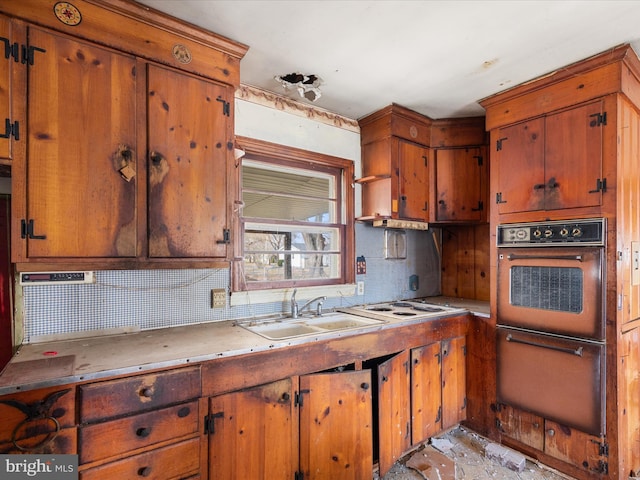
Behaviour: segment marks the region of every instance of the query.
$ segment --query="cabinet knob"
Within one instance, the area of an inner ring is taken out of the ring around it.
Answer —
[[[162,154],[158,152],[152,151],[149,155],[149,157],[153,165],[158,166],[159,166],[162,161],[164,158]]]
[[[554,429],[551,429],[547,430],[547,435],[551,437],[553,437],[555,435],[555,431]]]
[[[282,400],[286,402],[290,400],[290,394],[287,392],[286,392],[282,394]]]
[[[141,397],[150,398],[153,396],[154,391],[153,387],[145,387],[140,390],[139,394]]]
[[[361,384],[361,388],[365,390],[368,390],[370,385],[367,383],[365,382]]]
[[[145,467],[143,467],[139,468],[137,472],[139,476],[145,477],[149,477],[147,476],[151,475],[151,467],[147,466]]]
[[[141,427],[136,430],[136,435],[139,437],[144,438],[150,435],[151,431],[151,428],[145,427]]]

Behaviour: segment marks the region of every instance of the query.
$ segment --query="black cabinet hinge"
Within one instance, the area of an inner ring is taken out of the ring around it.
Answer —
[[[497,193],[496,194],[496,204],[499,204],[508,203],[502,199],[502,194],[503,193],[499,192]]]
[[[223,115],[228,116],[230,116],[230,102],[228,102],[225,100],[220,96],[218,96],[216,100],[219,102],[221,102],[223,107]]]
[[[608,462],[607,462],[600,460],[596,469],[596,472],[602,474],[607,474],[609,473],[608,466]]]
[[[461,408],[462,410],[466,409],[467,405],[467,397],[465,396],[463,400],[463,403]]]
[[[604,113],[600,113],[589,115],[593,119],[589,122],[590,127],[596,127],[607,124],[607,116],[606,112],[602,112]]]
[[[230,244],[230,230],[228,229],[223,229],[223,239],[221,240],[217,240],[216,243],[219,244]]]
[[[9,59],[13,57],[15,63],[19,62],[23,64],[34,65],[35,52],[41,52],[45,54],[46,50],[38,47],[15,43],[11,43],[9,39],[0,36],[0,40],[4,45],[4,53],[5,59]]]
[[[602,456],[608,457],[609,455],[609,444],[604,441],[600,441],[592,439],[591,442],[594,443],[598,444],[599,455]]]
[[[471,211],[482,211],[484,208],[483,201],[478,201],[478,205],[477,208],[472,208]]]
[[[6,117],[5,122],[5,134],[0,134],[0,138],[10,138],[12,135],[16,140],[20,140],[19,130],[19,120],[12,123],[10,119]]]
[[[606,178],[602,178],[604,179],[597,179],[596,184],[596,188],[597,189],[591,190],[587,193],[591,193],[606,192],[607,187],[606,184]]]
[[[206,415],[204,418],[204,424],[205,426],[204,433],[208,435],[213,435],[215,432],[215,418],[224,418],[224,412],[217,412],[217,413]]]
[[[478,166],[483,166],[483,157],[481,156],[474,156],[473,159],[474,157],[477,161]]]
[[[422,157],[424,161],[424,166],[427,167],[428,165],[428,157],[424,155]]]
[[[28,65],[34,65],[34,59],[36,50],[38,52],[46,53],[46,50],[38,47],[31,46],[27,46],[23,45],[22,48],[23,53],[22,54],[22,60],[21,60],[23,64],[28,63]]]
[[[304,472],[300,471],[296,471],[294,475],[294,480],[304,480]]]
[[[27,238],[32,239],[46,239],[46,235],[34,235],[34,220],[30,218],[27,222],[25,219],[21,219],[21,238],[23,239]]]
[[[9,59],[12,57],[14,58],[14,62],[18,62],[19,60],[20,45],[17,42],[11,43],[9,39],[0,36],[0,40],[4,45],[4,53],[5,59]]]
[[[310,393],[310,389],[302,389],[304,390],[300,390],[300,392],[295,392],[294,401],[294,406],[297,406],[302,407],[303,405],[303,395],[306,394]]]
[[[437,423],[441,421],[442,415],[442,406],[439,406],[437,414],[435,421]]]
[[[502,144],[504,140],[507,140],[507,137],[503,137],[505,138],[498,139],[496,142],[496,149],[497,151],[501,151],[502,149]]]

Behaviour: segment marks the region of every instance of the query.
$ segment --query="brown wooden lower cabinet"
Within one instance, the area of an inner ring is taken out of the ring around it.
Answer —
[[[370,480],[377,461],[382,476],[396,460],[421,442],[464,419],[466,410],[465,383],[465,317],[420,325],[387,332],[377,332],[314,344],[145,373],[23,392],[0,396],[0,453],[56,453],[79,454],[79,477],[84,480],[149,478],[167,480],[223,480],[246,478],[253,480],[289,480],[302,477],[306,480]],[[381,357],[371,358],[371,351],[380,352]]]
[[[565,462],[590,473],[599,474],[607,472],[607,447],[604,439],[565,426],[536,415],[505,405],[500,405],[497,413],[496,424],[503,437],[504,444],[511,444],[510,439],[522,444],[556,459]]]
[[[209,480],[225,480],[233,478],[250,478],[256,480],[291,480],[297,472],[302,472],[305,479],[371,480],[373,473],[371,423],[371,376],[368,370],[323,373],[294,377],[237,392],[217,396],[210,399],[210,413],[206,422],[209,435]]]
[[[466,338],[461,336],[403,351],[379,363],[377,367],[378,407],[378,458],[380,475],[386,474],[397,460],[403,456],[412,446],[416,446],[442,431],[458,424],[466,418]]]

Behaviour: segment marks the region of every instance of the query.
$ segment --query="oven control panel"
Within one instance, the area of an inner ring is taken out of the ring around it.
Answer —
[[[512,246],[546,246],[573,245],[578,244],[583,245],[604,246],[605,221],[604,217],[580,220],[539,222],[499,225],[497,231],[497,247]]]

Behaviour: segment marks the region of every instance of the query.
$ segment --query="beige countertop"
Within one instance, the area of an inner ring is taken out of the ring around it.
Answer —
[[[453,307],[466,309],[474,315],[488,318],[490,315],[490,306],[489,301],[485,301],[461,298],[445,296],[439,296],[435,297],[429,297],[425,299],[425,301],[439,305],[449,306]]]
[[[237,325],[238,321],[224,321],[114,335],[22,345],[0,375],[0,395],[56,385],[68,384],[213,360],[219,358],[267,351],[305,343],[361,334],[418,322],[423,322],[471,312],[477,315],[482,306],[447,297],[433,297],[428,301],[451,307],[446,313],[419,320],[403,319],[363,327],[277,340],[270,340]],[[488,304],[485,309],[488,316]]]

